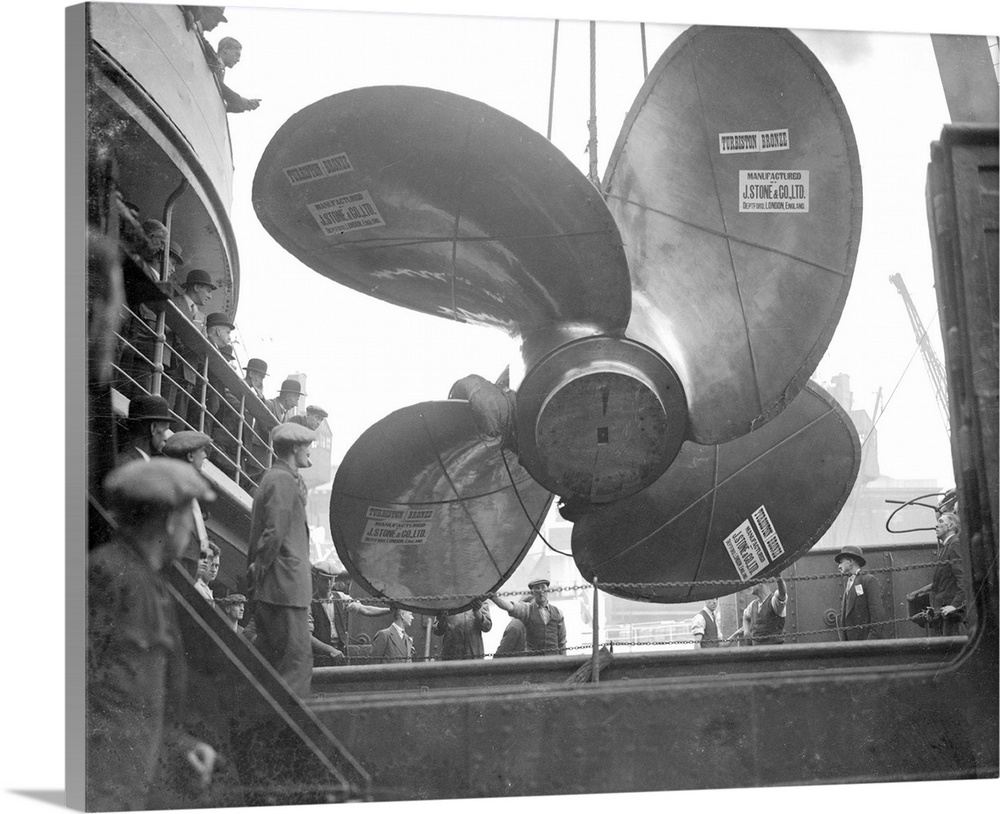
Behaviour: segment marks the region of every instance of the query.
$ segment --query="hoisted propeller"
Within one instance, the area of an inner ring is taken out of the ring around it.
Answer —
[[[678,38],[654,67],[633,105],[612,156],[601,194],[549,141],[503,113],[470,99],[427,88],[377,87],[348,91],[315,103],[291,117],[267,146],[254,179],[253,202],[263,226],[293,255],[330,279],[397,305],[460,321],[494,326],[519,339],[525,375],[508,390],[479,377],[458,382],[461,401],[430,402],[396,411],[363,435],[338,470],[330,509],[335,542],[345,565],[375,593],[398,598],[484,591],[503,582],[527,550],[554,491],[585,516],[574,532],[574,554],[585,576],[625,583],[677,580],[678,557],[658,556],[621,521],[604,543],[587,530],[625,499],[665,501],[661,483],[674,484],[677,465],[694,483],[712,463],[703,446],[726,444],[768,429],[806,384],[832,335],[848,291],[860,234],[862,180],[851,125],[832,81],[806,47],[786,30],[695,28]],[[851,490],[857,442],[849,421],[820,421],[808,431],[812,443],[842,463],[825,483],[833,502],[771,513],[794,553],[833,520],[826,510]],[[721,530],[707,518],[688,542],[659,534],[662,548],[699,549],[700,566],[681,570],[693,580],[740,576],[704,538]],[[375,534],[377,515],[390,509],[437,512],[419,539]],[[775,469],[802,471],[799,446],[778,439],[754,465],[759,483]],[[462,601],[412,600],[414,609],[458,608]],[[769,433],[799,432],[791,418]],[[641,598],[678,602],[675,591]]]

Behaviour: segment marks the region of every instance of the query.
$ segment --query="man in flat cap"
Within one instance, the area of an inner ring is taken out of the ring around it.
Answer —
[[[141,394],[132,399],[129,404],[129,413],[126,422],[128,438],[119,455],[118,463],[122,464],[138,460],[147,461],[160,454],[165,443],[170,424],[174,419],[164,398],[156,395]]]
[[[240,623],[244,616],[247,599],[243,594],[233,593],[215,600],[216,605],[223,613],[226,617],[232,629],[238,634],[245,636],[245,632],[244,628]]]
[[[207,434],[195,431],[185,430],[171,434],[165,441],[162,448],[162,454],[170,458],[190,463],[200,473],[204,463],[208,458],[212,444],[212,440]]]
[[[391,608],[366,605],[347,594],[350,578],[346,570],[336,568],[327,560],[312,565],[313,595],[309,617],[312,647],[315,663],[335,663],[346,657],[349,640],[349,612],[353,611],[365,616],[376,617],[391,614]]]
[[[317,430],[322,423],[329,415],[325,409],[317,405],[307,405],[305,417],[307,424],[310,429]]]
[[[774,581],[774,589],[770,590],[772,583],[770,579],[753,584],[751,591],[753,598],[744,610],[742,621],[743,627],[743,641],[745,645],[755,646],[784,644],[784,630],[787,613],[787,587],[783,578],[779,575]]]
[[[269,399],[264,403],[280,423],[287,422],[296,409],[301,397],[308,395],[302,391],[301,383],[297,380],[288,378],[283,381],[278,394],[275,398]]]
[[[847,578],[843,592],[841,612],[837,617],[840,624],[839,634],[842,641],[853,641],[884,638],[884,624],[886,617],[879,580],[875,576],[860,570],[867,564],[860,547],[847,545],[834,557],[839,573]]]
[[[249,580],[252,586],[258,650],[278,671],[294,691],[305,697],[309,692],[313,662],[308,617],[312,594],[309,553],[310,541],[306,510],[306,487],[298,470],[310,466],[310,447],[315,437],[315,432],[297,424],[285,423],[277,426],[271,435],[275,463],[263,476],[253,500],[248,552]]]
[[[491,594],[490,599],[513,618],[520,620],[525,625],[526,646],[530,655],[540,655],[565,654],[567,637],[565,619],[560,609],[550,604],[548,600],[549,579],[539,578],[527,583],[533,597],[530,602],[518,601],[512,602],[504,597]]]
[[[228,21],[224,14],[225,7],[185,5],[180,7],[184,15],[187,30],[195,29],[200,32],[214,30],[220,23]]]
[[[207,434],[185,430],[171,435],[163,445],[162,454],[166,457],[190,464],[199,474],[212,448],[212,440]],[[196,499],[192,508],[194,529],[188,545],[180,557],[181,562],[186,571],[193,577],[197,576],[201,552],[209,547],[209,539],[202,510]]]
[[[111,471],[104,481],[104,497],[118,525],[114,538],[90,553],[88,560],[86,729],[87,737],[86,809],[104,811],[147,808],[159,756],[172,756],[199,788],[209,785],[217,756],[213,748],[183,733],[173,721],[179,720],[186,676],[182,645],[175,610],[162,572],[180,554],[190,537],[192,526],[192,500],[214,500],[214,494],[206,481],[189,465],[162,459],[130,462]]]

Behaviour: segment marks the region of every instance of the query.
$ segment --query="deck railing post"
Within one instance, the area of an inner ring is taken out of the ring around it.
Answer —
[[[600,631],[598,611],[599,613],[599,581],[595,575],[593,583],[594,589],[593,598],[592,621],[592,669],[591,680],[595,683],[599,681],[599,635]]]

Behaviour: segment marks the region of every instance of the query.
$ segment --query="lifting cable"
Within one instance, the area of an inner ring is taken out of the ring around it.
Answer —
[[[596,87],[596,21],[590,21],[590,117],[588,124],[590,137],[587,150],[589,154],[589,179],[596,187],[600,188],[597,167]]]
[[[646,41],[645,24],[640,22],[640,31],[643,69],[644,81],[648,76],[648,71],[647,52]]]
[[[873,434],[875,429],[885,412],[896,391],[900,385],[917,353],[920,349],[920,345],[930,326],[938,316],[938,312],[936,310],[923,335],[917,343],[896,384],[880,410],[878,416],[875,417],[871,428],[867,434],[865,440],[862,444],[862,449]]]
[[[552,134],[555,84],[556,76],[557,54],[559,23],[558,19],[554,21],[551,74],[547,134],[547,139],[551,142]]]

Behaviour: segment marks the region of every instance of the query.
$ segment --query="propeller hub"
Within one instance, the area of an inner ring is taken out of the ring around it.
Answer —
[[[565,498],[577,498],[593,503],[611,503],[640,491],[655,481],[675,458],[687,433],[687,409],[683,389],[670,364],[649,348],[632,340],[593,336],[564,345],[547,356],[529,372],[518,391],[517,412],[520,463],[546,488]]]

